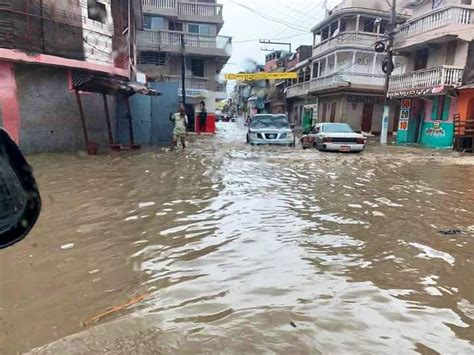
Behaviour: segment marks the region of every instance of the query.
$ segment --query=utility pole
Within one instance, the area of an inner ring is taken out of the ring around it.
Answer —
[[[186,96],[185,77],[186,72],[185,53],[185,39],[184,34],[181,34],[181,40],[182,60],[181,70],[182,90],[182,101],[183,107],[186,103]]]
[[[390,113],[390,101],[388,97],[390,78],[394,68],[393,61],[393,51],[395,35],[395,31],[397,23],[396,18],[397,0],[392,0],[391,15],[391,21],[389,25],[387,53],[388,53],[387,59],[388,59],[387,69],[385,81],[384,92],[384,107],[382,119],[382,125],[380,141],[381,144],[387,144],[388,128]]]

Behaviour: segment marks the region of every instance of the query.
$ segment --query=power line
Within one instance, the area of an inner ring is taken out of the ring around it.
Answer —
[[[292,38],[304,36],[308,35],[308,33],[303,33],[305,34],[298,34],[291,36],[286,37],[272,38],[272,40],[281,40],[290,39]],[[255,39],[249,39],[245,40],[235,41],[232,42],[233,44],[238,43],[259,42],[257,41],[261,40],[259,38]]]
[[[249,11],[254,14],[263,18],[269,21],[270,21],[282,24],[289,28],[302,32],[306,32],[310,30],[300,27],[294,26],[294,25],[279,18],[267,15],[256,10],[246,5],[240,3],[233,0],[229,0],[239,6]]]
[[[309,6],[304,10],[303,11],[303,12],[308,13],[310,13],[315,9],[321,6],[324,1],[325,0],[322,0],[310,8]],[[283,29],[282,31],[278,32],[279,33],[274,36],[279,36],[288,31],[288,29]],[[304,16],[300,16],[294,21],[296,22],[300,21]],[[320,18],[315,21],[319,21],[323,18]],[[309,29],[308,32],[311,33],[311,29]],[[323,16],[324,18],[324,15]]]

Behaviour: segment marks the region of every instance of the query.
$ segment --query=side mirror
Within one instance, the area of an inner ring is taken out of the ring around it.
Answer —
[[[41,199],[33,173],[31,168],[15,143],[10,137],[5,130],[0,129],[0,249],[13,245],[23,239],[31,230],[35,224],[40,214],[41,206]]]

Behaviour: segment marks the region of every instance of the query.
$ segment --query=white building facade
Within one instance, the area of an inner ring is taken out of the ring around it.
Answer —
[[[139,70],[147,75],[149,81],[177,82],[179,86],[179,93],[181,97],[181,73],[182,37],[184,41],[184,48],[186,68],[186,103],[197,104],[201,101],[205,101],[209,113],[214,113],[216,100],[227,98],[226,87],[219,79],[220,71],[231,56],[232,46],[231,38],[218,35],[223,25],[223,5],[217,4],[215,0],[188,1],[174,0],[142,0],[145,26],[145,30],[138,33],[138,56]]]
[[[390,8],[385,1],[369,0],[345,0],[339,6],[328,12],[325,19],[315,26],[312,30],[314,37],[312,58],[301,63],[293,70],[298,71],[298,79],[291,82],[286,93],[290,117],[305,128],[317,122],[347,122],[356,130],[370,133],[379,133],[381,129],[381,121],[384,99],[383,95],[385,76],[382,67],[385,54],[375,52],[375,43],[383,39],[388,26]],[[392,117],[389,126],[390,133],[396,125]]]

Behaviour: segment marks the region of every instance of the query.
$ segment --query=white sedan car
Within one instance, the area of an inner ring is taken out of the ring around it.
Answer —
[[[306,132],[301,139],[301,143],[304,148],[314,147],[321,151],[348,152],[359,152],[364,151],[367,140],[363,135],[355,132],[350,125],[343,123],[319,123]]]

